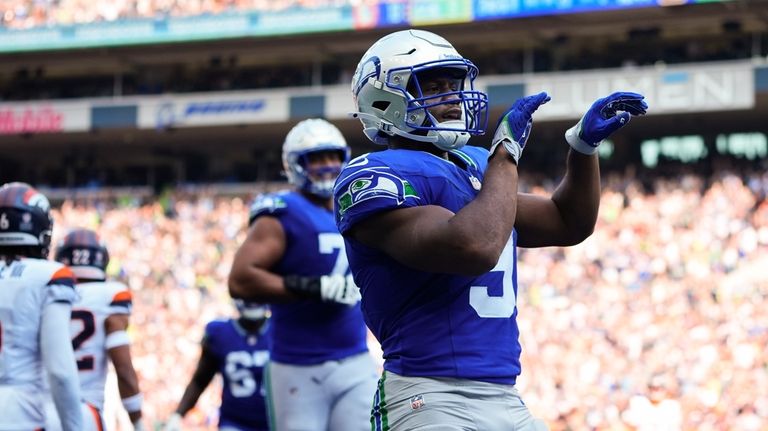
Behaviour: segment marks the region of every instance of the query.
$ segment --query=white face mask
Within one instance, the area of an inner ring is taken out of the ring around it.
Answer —
[[[265,319],[267,315],[267,311],[265,307],[260,307],[256,308],[246,308],[241,311],[241,316],[248,320],[261,320]]]
[[[430,134],[436,135],[437,139],[433,144],[442,150],[447,151],[459,149],[466,145],[470,137],[470,134],[464,131],[465,127],[465,120],[450,120],[438,124],[442,127],[456,129],[457,131],[450,130],[430,131]]]

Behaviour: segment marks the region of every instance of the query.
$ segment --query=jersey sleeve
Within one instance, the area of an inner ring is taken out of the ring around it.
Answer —
[[[201,346],[214,353],[216,352],[216,342],[217,338],[216,335],[220,326],[219,321],[217,320],[213,320],[206,324],[201,342]]]
[[[132,294],[126,285],[121,284],[115,284],[111,292],[111,298],[107,308],[108,315],[119,314],[131,314],[132,310]]]
[[[44,305],[55,302],[63,302],[71,304],[75,303],[80,298],[75,289],[75,276],[69,267],[65,266],[62,266],[53,273],[46,286],[46,292]]]
[[[337,227],[342,234],[346,233],[350,228],[360,221],[380,212],[398,208],[405,208],[423,205],[417,179],[408,177],[399,173],[394,169],[381,162],[357,164],[353,161],[341,174],[334,190],[334,210]]]
[[[249,210],[248,225],[252,225],[257,218],[265,215],[278,216],[286,212],[288,204],[284,196],[278,193],[273,193],[269,194],[263,194],[256,197],[252,203]]]

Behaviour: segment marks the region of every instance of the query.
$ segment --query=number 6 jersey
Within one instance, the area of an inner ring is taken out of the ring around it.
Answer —
[[[43,406],[44,402],[44,389],[47,385],[47,379],[44,375],[41,355],[40,334],[43,309],[52,302],[73,303],[77,297],[74,285],[74,276],[69,268],[59,263],[40,259],[25,259],[8,262],[0,259],[0,430],[37,429],[44,424]]]
[[[495,268],[479,277],[424,272],[403,265],[382,252],[345,237],[347,255],[355,281],[361,287],[363,315],[368,326],[381,343],[385,360],[384,369],[400,375],[460,378],[497,383],[514,384],[520,372],[520,349],[516,302],[517,286],[515,248],[516,234],[514,230]],[[449,153],[450,161],[426,152],[394,149],[363,155],[351,161],[339,176],[334,192],[336,222],[340,232],[344,235],[357,223],[379,213],[396,209],[430,205],[440,206],[456,213],[473,200],[480,190],[489,152],[481,147],[467,147]]]

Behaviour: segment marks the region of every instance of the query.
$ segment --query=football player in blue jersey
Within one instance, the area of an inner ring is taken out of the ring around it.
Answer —
[[[471,135],[484,133],[488,104],[487,95],[473,87],[479,70],[445,39],[427,31],[405,30],[382,37],[364,54],[353,77],[352,92],[367,138],[389,148],[355,158],[341,172],[334,190],[336,221],[345,242],[351,270],[362,294],[362,309],[367,325],[381,343],[385,361],[371,416],[373,430],[436,430],[529,431],[547,429],[545,424],[531,415],[514,386],[521,371],[518,323],[516,247],[570,246],[585,240],[594,230],[601,193],[597,149],[601,141],[628,122],[632,116],[644,114],[647,107],[641,94],[621,92],[599,99],[564,137],[570,146],[564,178],[550,197],[518,193],[518,165],[532,126],[532,113],[550,99],[546,92],[519,99],[500,119],[490,149],[465,145]]]
[[[192,409],[217,372],[222,375],[223,383],[219,422],[219,431],[269,431],[265,397],[265,383],[263,379],[263,369],[269,358],[269,326],[267,318],[268,308],[264,305],[235,299],[235,304],[239,312],[239,319],[213,320],[206,325],[202,344],[202,352],[196,369],[174,414],[170,417],[165,426],[164,431],[181,431],[183,418],[187,412]]]
[[[378,374],[366,342],[367,332],[359,305],[359,290],[350,276],[343,240],[335,225],[332,209],[333,184],[342,168],[349,159],[349,149],[343,136],[335,126],[323,119],[308,119],[297,123],[287,135],[283,145],[283,165],[289,181],[296,189],[258,197],[251,206],[248,236],[236,253],[229,279],[231,296],[271,303],[273,339],[270,363],[266,370],[270,419],[272,431],[360,431],[369,429],[370,401],[375,390]]]

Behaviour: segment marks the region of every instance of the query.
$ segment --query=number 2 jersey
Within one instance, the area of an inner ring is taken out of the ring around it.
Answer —
[[[80,298],[73,306],[70,330],[77,363],[81,392],[85,401],[100,409],[103,409],[104,399],[104,391],[108,369],[108,364],[105,321],[109,316],[119,314],[131,315],[132,307],[132,296],[127,286],[121,283],[112,281],[100,281],[96,282],[77,283],[76,288]]]
[[[345,237],[347,254],[355,281],[361,287],[362,309],[367,325],[381,343],[385,361],[384,369],[400,375],[414,376],[463,378],[494,383],[514,384],[520,372],[520,348],[516,302],[517,286],[515,246],[516,235],[514,231],[495,269],[478,277],[425,272],[405,266],[382,252]],[[439,206],[456,213],[473,200],[479,192],[487,164],[488,150],[469,146],[449,153],[450,161],[426,152],[396,149],[366,154],[351,161],[341,173],[334,191],[336,222],[341,233],[345,234],[357,223],[379,213],[395,209],[432,205]],[[498,215],[486,214],[489,222]]]
[[[367,332],[358,303],[353,306],[308,299],[289,303],[270,304],[273,341],[271,359],[277,362],[295,365],[312,365],[331,360],[338,360],[367,351],[366,336]],[[299,193],[290,191],[280,193],[260,195],[251,206],[250,221],[266,215],[277,218],[284,229],[286,240],[285,254],[270,270],[281,275],[320,276],[331,274],[349,274],[349,269],[343,241],[334,222],[333,213],[312,203]]]
[[[234,426],[251,431],[269,431],[266,409],[263,373],[264,367],[269,358],[269,322],[265,323],[257,333],[249,333],[234,319],[210,321],[206,326],[203,341],[203,348],[215,357],[219,372],[223,377],[222,400],[220,410],[219,427]]]
[[[53,302],[73,303],[78,297],[74,287],[74,276],[69,268],[59,263],[40,259],[21,259],[9,262],[0,259],[0,430],[38,429],[44,425],[43,407],[47,382],[42,365],[40,339],[41,320],[44,307]]]

